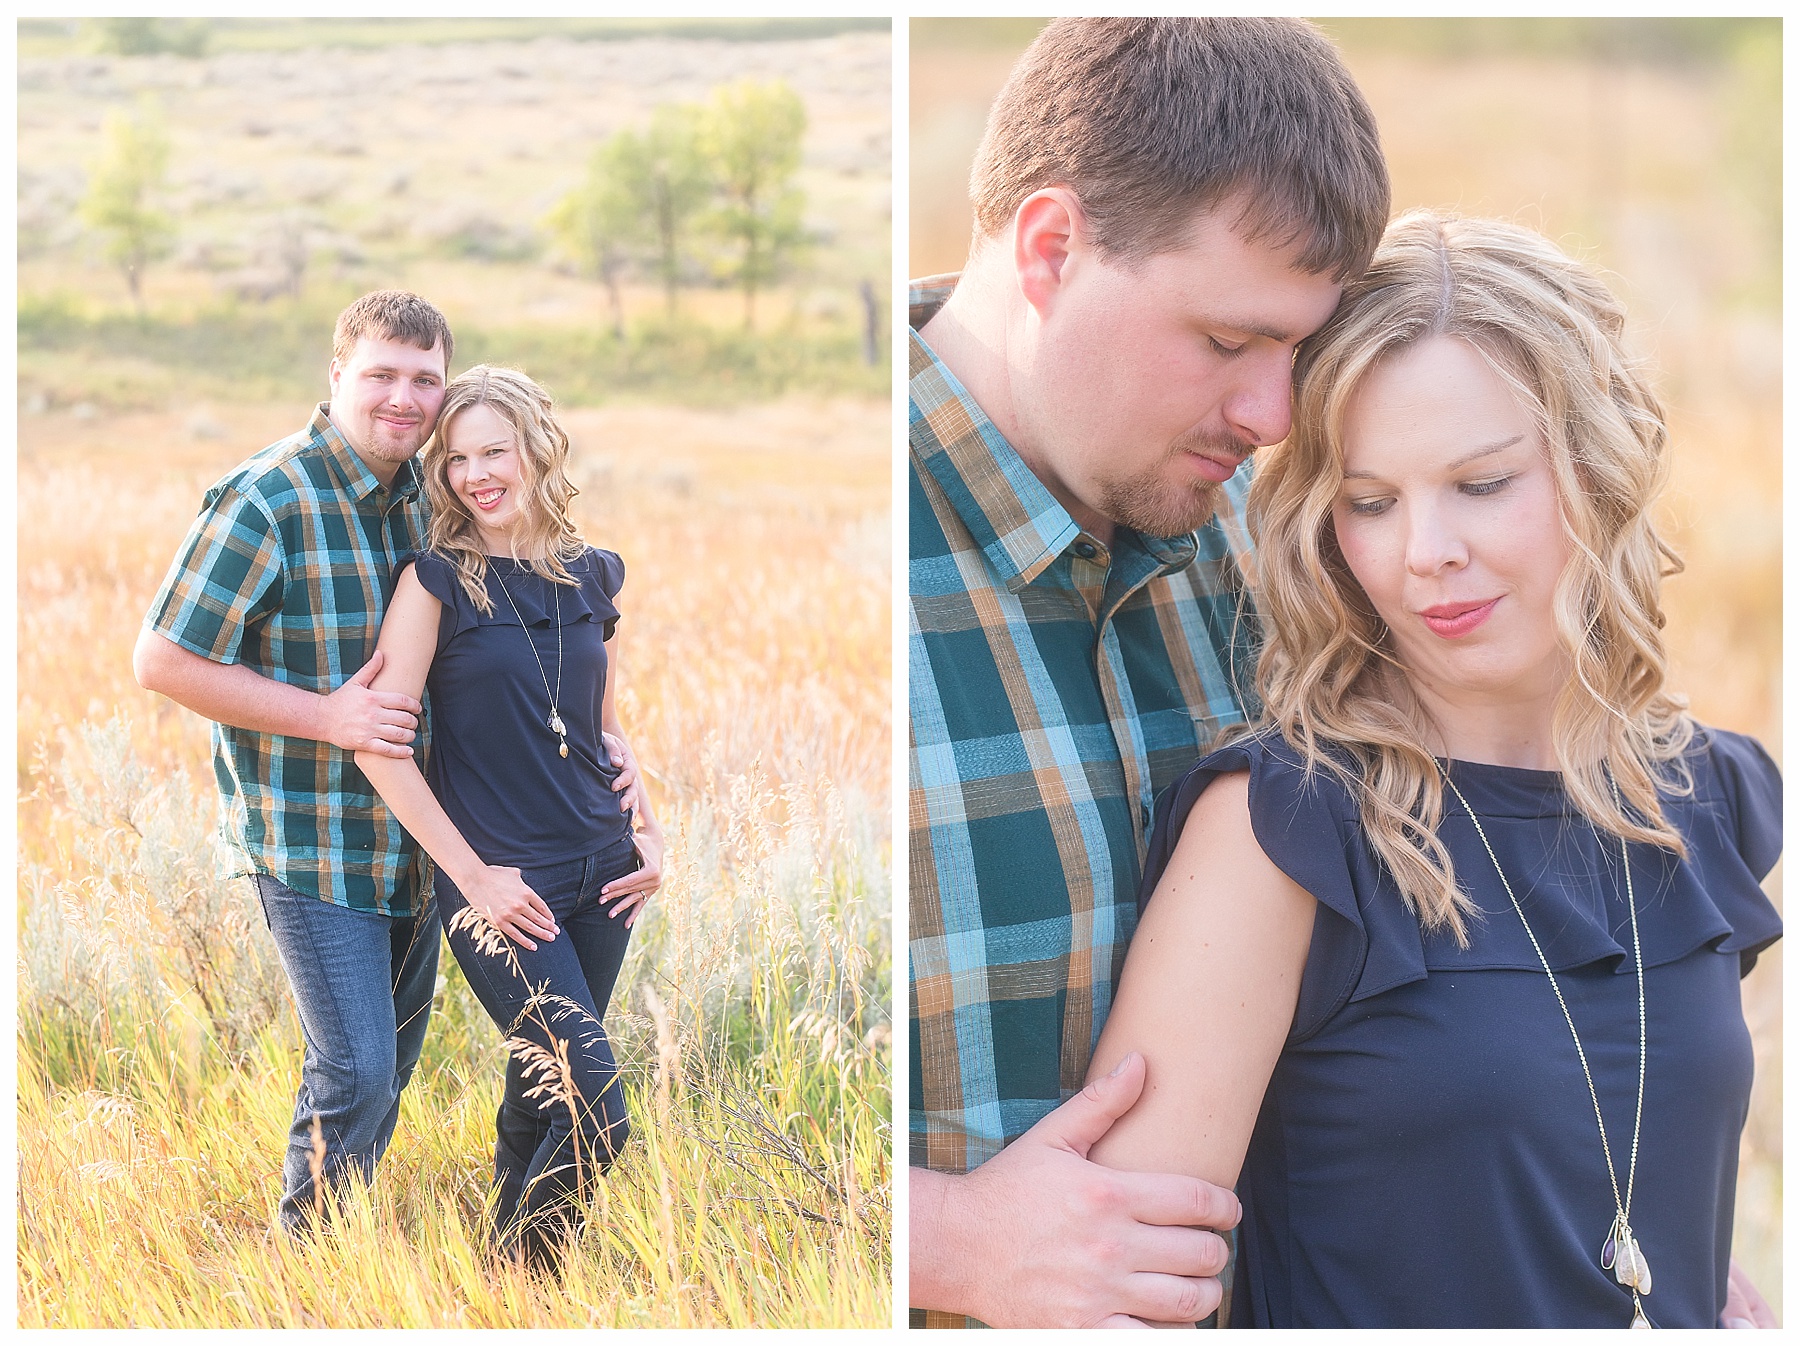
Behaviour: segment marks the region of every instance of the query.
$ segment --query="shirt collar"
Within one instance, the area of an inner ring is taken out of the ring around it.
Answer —
[[[958,272],[922,278],[909,283],[911,448],[945,493],[955,511],[1008,589],[1014,593],[1031,583],[1082,535],[1078,525],[918,333],[954,291]],[[1199,544],[1193,532],[1169,538],[1138,535],[1145,548],[1169,574],[1194,562]]]
[[[330,404],[328,400],[318,404],[308,427],[308,435],[324,452],[335,468],[347,492],[353,499],[361,501],[383,489],[382,483],[352,447],[330,415]],[[416,455],[399,466],[392,484],[388,489],[398,500],[409,501],[418,496],[422,482]]]

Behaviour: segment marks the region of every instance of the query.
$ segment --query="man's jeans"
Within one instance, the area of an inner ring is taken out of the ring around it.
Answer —
[[[265,917],[286,971],[303,1029],[305,1053],[285,1159],[280,1221],[291,1231],[308,1227],[319,1203],[313,1180],[315,1167],[331,1190],[353,1175],[367,1184],[395,1129],[401,1093],[419,1059],[433,998],[441,929],[435,903],[428,903],[420,917],[401,919],[352,910],[294,890],[266,875],[253,878]],[[314,1157],[315,1118],[323,1145],[322,1161]]]

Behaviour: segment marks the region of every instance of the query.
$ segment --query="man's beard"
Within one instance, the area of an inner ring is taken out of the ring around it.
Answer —
[[[368,455],[381,461],[396,464],[404,463],[414,456],[429,438],[429,433],[416,433],[422,426],[422,422],[415,428],[415,432],[400,437],[384,431],[377,425],[372,425],[364,436],[365,442],[357,447]]]
[[[1134,477],[1100,482],[1100,510],[1106,518],[1151,537],[1174,537],[1194,531],[1215,516],[1222,486],[1195,475],[1188,481],[1173,480],[1166,460],[1161,470]],[[1251,447],[1237,441],[1212,436],[1186,435],[1171,445],[1168,460],[1177,460],[1211,447],[1236,458],[1249,452]],[[1184,475],[1192,472],[1184,463],[1177,469]]]

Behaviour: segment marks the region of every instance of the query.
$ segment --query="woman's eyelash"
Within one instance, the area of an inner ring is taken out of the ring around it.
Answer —
[[[1479,481],[1461,483],[1457,488],[1464,494],[1476,497],[1492,495],[1507,486],[1515,478],[1511,475]],[[1375,516],[1385,512],[1392,502],[1392,497],[1378,497],[1374,498],[1354,499],[1347,502],[1346,507],[1351,514],[1366,516]]]

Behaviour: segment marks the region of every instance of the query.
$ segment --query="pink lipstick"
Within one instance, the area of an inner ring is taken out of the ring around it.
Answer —
[[[1451,603],[1438,605],[1422,610],[1419,614],[1429,629],[1439,636],[1452,639],[1467,635],[1483,624],[1500,600],[1496,598],[1474,603]]]

